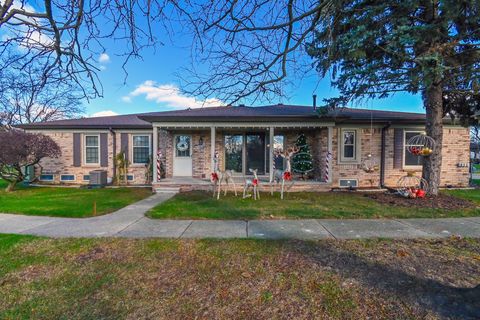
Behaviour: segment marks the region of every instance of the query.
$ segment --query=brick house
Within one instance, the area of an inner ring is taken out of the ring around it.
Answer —
[[[425,116],[422,114],[346,108],[333,111],[321,116],[311,107],[280,104],[260,107],[233,106],[195,109],[44,122],[20,126],[28,131],[40,132],[50,136],[61,146],[62,156],[57,159],[46,159],[41,162],[42,172],[40,178],[42,182],[88,184],[90,171],[99,169],[107,171],[110,182],[116,175],[114,156],[124,150],[129,163],[128,180],[132,185],[144,185],[147,181],[147,163],[152,160],[156,164],[158,153],[163,170],[163,176],[158,175],[153,165],[153,188],[173,186],[187,188],[206,188],[210,186],[210,176],[214,166],[213,156],[218,153],[220,170],[231,169],[240,181],[249,173],[250,168],[257,169],[261,182],[268,182],[273,175],[274,167],[281,170],[284,165],[283,158],[274,155],[275,150],[281,150],[293,145],[300,133],[305,135],[312,154],[313,169],[304,180],[295,183],[296,190],[325,190],[337,187],[395,187],[399,178],[405,175],[407,171],[421,172],[421,157],[410,154],[406,149],[409,138],[424,131]],[[469,130],[445,119],[442,158],[441,186],[467,186],[469,182]],[[372,173],[364,170],[364,162],[370,155],[379,168]]]

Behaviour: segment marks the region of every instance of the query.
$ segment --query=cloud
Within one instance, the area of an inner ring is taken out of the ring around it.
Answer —
[[[98,61],[101,63],[109,63],[110,61],[110,57],[107,53],[103,53],[99,55]]]
[[[90,115],[90,117],[102,117],[115,116],[119,114],[111,110],[105,110],[103,111],[97,112]]]
[[[139,96],[145,96],[146,99],[150,101],[154,101],[165,106],[176,108],[194,108],[207,107],[222,106],[226,104],[220,100],[215,98],[211,98],[204,100],[200,100],[194,97],[190,97],[182,94],[177,86],[170,84],[158,84],[151,80],[147,80],[140,85],[126,96],[122,97],[123,102],[131,102],[132,98]]]

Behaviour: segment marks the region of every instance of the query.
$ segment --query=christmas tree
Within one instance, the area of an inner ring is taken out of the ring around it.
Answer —
[[[303,176],[313,170],[312,156],[310,152],[310,148],[307,142],[306,136],[302,132],[298,137],[295,143],[298,151],[293,157],[292,166],[292,172],[299,173]]]

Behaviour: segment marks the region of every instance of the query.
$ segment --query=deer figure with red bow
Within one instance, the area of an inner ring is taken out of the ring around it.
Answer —
[[[258,169],[249,169],[249,170],[253,175],[253,179],[247,178],[246,177],[243,192],[243,197],[244,199],[250,196],[251,195],[247,194],[248,191],[251,187],[253,190],[253,196],[254,200],[260,199],[259,184],[259,180],[257,175]]]
[[[226,196],[228,189],[231,183],[233,186],[235,196],[237,196],[237,192],[235,183],[233,177],[233,170],[225,170],[223,171],[219,170],[219,156],[218,152],[215,152],[214,161],[214,169],[211,175],[211,181],[213,184],[213,197],[217,196],[217,200],[220,198],[222,183],[225,183],[226,185],[224,192],[224,196]]]
[[[285,169],[283,170],[275,169],[274,172],[272,181],[270,181],[271,189],[271,195],[273,195],[275,185],[281,184],[281,199],[284,199],[284,195],[285,187],[286,182],[291,182],[289,186],[286,187],[288,191],[293,185],[292,175],[291,168],[291,162],[294,155],[299,152],[299,148],[295,146],[294,147],[290,147],[285,150],[287,151],[282,152],[276,151],[273,155],[281,156],[285,161]]]

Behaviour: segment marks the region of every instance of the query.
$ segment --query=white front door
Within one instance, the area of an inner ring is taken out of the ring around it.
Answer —
[[[176,135],[174,138],[174,147],[173,172],[173,176],[184,177],[192,177],[192,139],[190,135]]]

